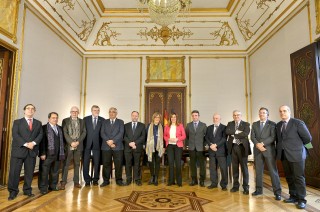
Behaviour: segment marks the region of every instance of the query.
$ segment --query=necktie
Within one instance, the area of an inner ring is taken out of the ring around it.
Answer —
[[[215,125],[214,127],[213,136],[215,137],[218,126]]]
[[[136,128],[136,123],[134,121],[132,129],[134,135]]]
[[[236,144],[239,145],[241,144],[241,141],[238,139],[234,139],[236,140]],[[235,128],[236,132],[239,126],[239,123],[237,122],[236,123]]]
[[[283,121],[281,129],[281,135],[283,135],[283,133],[284,133],[286,129],[287,123],[286,121]]]
[[[32,119],[28,119],[29,123],[29,125],[28,123],[30,131],[32,131]]]
[[[97,118],[95,116],[93,124],[93,129],[95,130],[97,123]]]
[[[264,126],[264,122],[260,122],[260,132],[261,132]]]
[[[56,135],[58,135],[58,131],[56,126],[53,126],[53,129]]]
[[[197,126],[197,122],[194,122],[194,128],[196,132]]]
[[[114,122],[112,119],[111,122],[112,127]]]

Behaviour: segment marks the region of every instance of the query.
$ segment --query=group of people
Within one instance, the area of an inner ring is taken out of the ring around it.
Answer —
[[[184,149],[189,153],[191,177],[190,186],[198,185],[205,187],[206,171],[206,161],[205,152],[208,151],[209,156],[210,184],[207,189],[217,188],[219,183],[223,191],[227,191],[228,180],[227,161],[227,155],[231,156],[233,186],[229,192],[238,192],[240,187],[239,176],[239,166],[243,177],[242,185],[244,194],[249,195],[249,186],[248,157],[251,153],[249,138],[251,130],[251,139],[254,144],[254,158],[256,177],[256,188],[251,196],[263,195],[263,177],[264,163],[267,164],[271,178],[274,195],[276,200],[281,200],[281,185],[275,160],[281,160],[289,188],[290,197],[283,201],[287,203],[298,203],[297,208],[301,209],[305,208],[306,187],[304,174],[307,149],[311,147],[312,138],[304,122],[298,119],[292,118],[290,108],[284,105],[279,108],[281,121],[276,124],[268,119],[269,115],[268,109],[263,107],[259,109],[259,120],[253,123],[250,131],[250,124],[242,120],[242,113],[238,110],[233,110],[233,121],[228,122],[227,127],[221,123],[221,117],[217,112],[213,116],[213,124],[209,126],[200,121],[200,113],[196,109],[191,112],[192,121],[184,127],[176,113],[171,113],[168,124],[163,126],[160,112],[155,112],[152,116],[152,121],[147,126],[139,121],[139,114],[136,110],[131,113],[131,122],[124,124],[123,120],[117,118],[117,109],[112,106],[109,110],[109,119],[105,119],[99,116],[100,108],[94,104],[91,109],[91,114],[83,119],[79,118],[79,107],[73,106],[70,111],[70,117],[63,119],[62,126],[58,125],[58,113],[52,112],[48,114],[48,123],[44,125],[33,117],[36,110],[34,104],[27,104],[24,108],[24,117],[14,121],[12,132],[13,138],[8,187],[9,195],[8,200],[14,200],[19,192],[18,188],[21,169],[24,164],[24,177],[23,194],[30,197],[34,196],[31,185],[37,156],[41,157],[40,162],[38,186],[42,195],[50,191],[64,190],[67,182],[69,166],[73,160],[74,171],[73,180],[75,189],[82,187],[79,177],[80,173],[80,161],[82,161],[85,186],[98,186],[100,175],[100,167],[102,163],[102,175],[103,181],[99,187],[109,186],[114,163],[116,185],[125,186],[134,183],[138,186],[142,186],[141,175],[141,159],[145,151],[150,171],[149,185],[158,185],[159,174],[161,159],[166,152],[169,168],[169,175],[166,186],[176,185],[182,187],[182,179],[181,162]],[[59,165],[63,163],[61,182],[59,184]],[[125,163],[126,180],[122,180],[122,169]],[[90,160],[94,169],[93,176],[89,175]],[[218,183],[218,167],[220,168],[221,179]],[[198,165],[200,169],[199,178],[197,171]]]

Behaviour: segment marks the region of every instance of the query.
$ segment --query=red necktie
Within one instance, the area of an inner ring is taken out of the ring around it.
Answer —
[[[32,130],[32,119],[28,119],[29,121],[29,128],[31,132]]]

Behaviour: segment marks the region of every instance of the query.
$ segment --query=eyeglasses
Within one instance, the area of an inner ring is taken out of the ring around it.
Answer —
[[[72,113],[79,113],[79,111],[69,111]]]

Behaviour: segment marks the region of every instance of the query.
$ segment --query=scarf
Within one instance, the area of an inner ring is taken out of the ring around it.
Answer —
[[[54,155],[55,151],[54,144],[54,135],[55,133],[50,124],[48,122],[47,126],[48,138],[48,147],[49,155]],[[58,127],[57,127],[59,139],[59,160],[63,160],[65,159],[64,148],[63,135],[62,130]]]
[[[158,152],[159,157],[162,157],[163,153],[164,155],[163,146],[163,128],[161,124],[159,122],[158,129],[158,135],[157,144],[155,149],[154,147],[154,137],[153,128],[154,124],[152,122],[149,126],[149,127],[147,135],[146,152],[146,153],[148,157],[148,161],[151,162],[152,160],[152,153],[154,153],[156,149]]]

